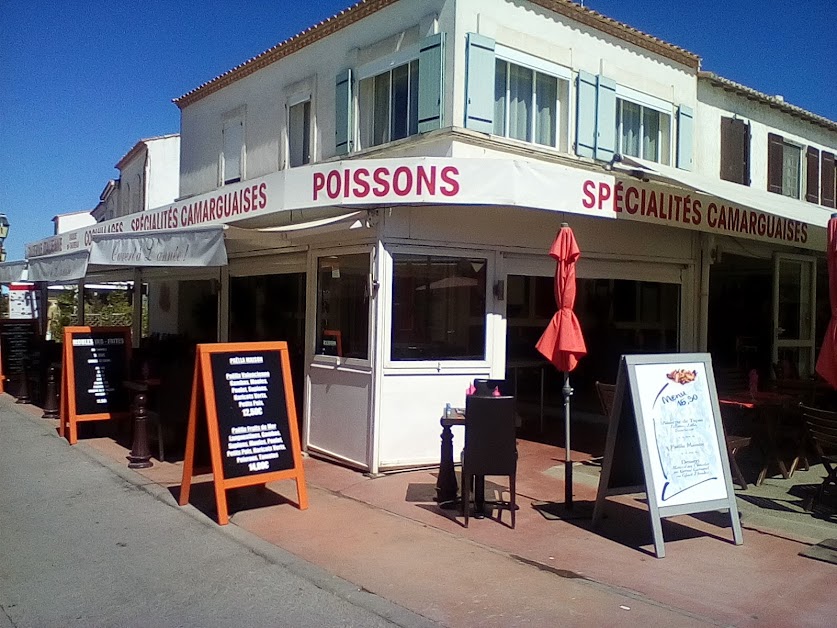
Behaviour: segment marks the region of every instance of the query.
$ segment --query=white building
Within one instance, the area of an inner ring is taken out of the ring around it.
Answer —
[[[54,224],[54,234],[63,233],[80,229],[90,225],[95,224],[96,220],[93,217],[90,211],[77,211],[54,216],[52,220]]]
[[[562,221],[571,224],[581,247],[577,307],[590,352],[573,375],[579,414],[592,407],[594,380],[613,380],[622,353],[712,350],[719,366],[756,367],[769,377],[772,363],[783,360],[802,373],[812,372],[817,304],[828,296],[816,290],[834,194],[837,124],[700,71],[699,57],[566,0],[378,0],[359,3],[176,99],[181,111],[180,199],[137,218],[111,220],[95,228],[129,240],[131,231],[164,230],[174,236],[196,226],[224,224],[228,263],[217,268],[165,270],[166,331],[177,330],[199,340],[287,340],[291,347],[307,450],[371,472],[439,462],[439,417],[446,402],[462,406],[467,385],[476,377],[505,378],[539,429],[551,430],[560,397],[559,374],[537,357],[533,346],[553,313],[553,262],[546,253]],[[72,250],[69,237],[30,245],[30,256]],[[736,150],[747,154],[747,181],[733,183],[729,158]],[[771,135],[783,137],[779,178],[777,141]],[[753,271],[760,278],[750,286],[741,280]],[[90,229],[75,241],[96,241]],[[745,148],[741,122],[749,126]]]
[[[177,198],[179,194],[179,169],[180,137],[177,133],[139,140],[115,165],[121,174],[118,179],[108,181],[100,197],[100,202],[93,211],[94,218],[99,222],[163,206]]]

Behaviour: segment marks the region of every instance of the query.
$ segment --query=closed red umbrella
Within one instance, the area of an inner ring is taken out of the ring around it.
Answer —
[[[565,507],[572,508],[572,469],[570,439],[570,397],[573,391],[569,384],[569,373],[578,365],[578,360],[587,353],[582,331],[576,315],[573,309],[576,295],[576,263],[580,256],[580,251],[572,229],[565,223],[563,223],[548,254],[556,260],[554,288],[557,311],[536,345],[539,352],[543,355],[559,370],[564,372],[565,448]]]
[[[817,361],[816,370],[833,388],[837,389],[837,214],[832,214],[828,224],[827,259],[831,316]]]

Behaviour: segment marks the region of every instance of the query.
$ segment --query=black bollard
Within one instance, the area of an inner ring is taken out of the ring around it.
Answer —
[[[132,449],[128,457],[129,462],[128,467],[132,469],[139,469],[152,467],[154,463],[150,462],[151,454],[148,443],[147,428],[147,397],[144,393],[140,393],[135,398],[133,406],[133,422],[134,420]]]
[[[457,505],[457,497],[458,487],[454,468],[453,453],[453,436],[450,425],[446,423],[444,417],[441,422],[443,429],[441,436],[441,450],[439,472],[437,479],[435,499],[441,508],[455,508]]]
[[[46,389],[46,399],[45,399],[42,418],[49,419],[55,419],[59,418],[60,410],[58,373],[59,369],[58,365],[53,364],[48,367]]]
[[[27,404],[31,403],[31,399],[29,389],[28,359],[23,359],[21,366],[21,372],[20,376],[21,378],[16,403],[21,404]]]

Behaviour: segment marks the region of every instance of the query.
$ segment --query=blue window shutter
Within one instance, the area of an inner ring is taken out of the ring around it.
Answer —
[[[426,38],[421,44],[419,56],[418,115],[418,132],[431,131],[442,127],[442,118],[444,107],[444,94],[445,32],[440,32]]]
[[[616,81],[600,75],[597,78],[597,102],[595,159],[605,161],[610,161],[616,151]]]
[[[580,69],[577,79],[577,104],[576,127],[576,152],[578,156],[591,158],[594,156],[596,127],[596,100],[597,92],[595,76]]]
[[[494,129],[495,43],[493,39],[474,33],[467,33],[467,64],[466,89],[465,127],[479,132],[492,133]]]
[[[678,112],[678,134],[677,157],[677,167],[684,170],[691,171],[693,168],[693,145],[694,123],[694,113],[692,109],[685,105],[680,105]]]
[[[347,69],[337,75],[336,82],[335,107],[335,153],[339,155],[349,153],[352,148],[352,73],[351,69]]]

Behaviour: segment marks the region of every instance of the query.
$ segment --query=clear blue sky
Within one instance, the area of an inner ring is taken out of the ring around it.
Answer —
[[[6,245],[9,260],[22,258],[24,244],[51,235],[53,215],[94,208],[107,181],[118,174],[113,165],[140,139],[179,131],[179,111],[171,100],[296,33],[352,4],[352,0],[226,0],[147,0],[143,2],[0,0],[0,211],[7,214],[12,226]],[[702,56],[704,68],[768,94],[782,94],[788,102],[837,121],[835,0],[807,0],[795,3],[784,0],[586,0],[584,5]]]

